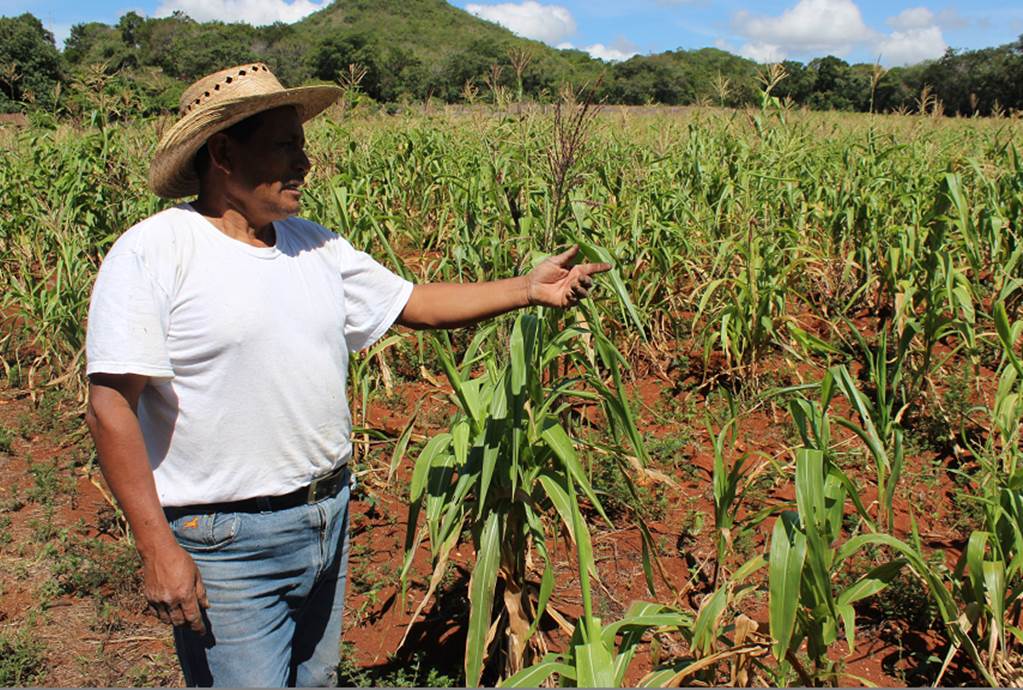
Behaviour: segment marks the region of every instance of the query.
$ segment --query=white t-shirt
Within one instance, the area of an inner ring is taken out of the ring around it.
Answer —
[[[138,414],[160,501],[165,506],[201,504],[288,493],[347,461],[350,453],[351,418],[346,396],[348,355],[377,341],[400,315],[414,287],[319,224],[296,218],[275,222],[276,246],[260,249],[226,236],[186,203],[157,214],[132,227],[119,238],[102,263],[92,295],[87,334],[87,373],[132,373],[152,377],[140,398]]]

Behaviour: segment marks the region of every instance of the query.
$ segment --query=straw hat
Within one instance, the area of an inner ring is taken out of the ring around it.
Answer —
[[[162,137],[150,167],[148,184],[159,197],[174,198],[198,194],[198,178],[193,166],[194,156],[211,136],[254,114],[286,105],[296,105],[303,123],[317,115],[340,97],[344,91],[335,86],[313,86],[285,89],[264,63],[252,63],[216,72],[197,81],[183,93],[179,106],[179,118]]]

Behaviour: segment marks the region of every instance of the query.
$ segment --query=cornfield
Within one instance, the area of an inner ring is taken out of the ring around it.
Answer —
[[[303,198],[303,215],[333,229],[412,281],[474,281],[516,275],[568,244],[615,266],[581,308],[558,313],[535,308],[462,332],[423,334],[396,331],[350,363],[359,473],[370,487],[402,495],[409,508],[405,555],[397,557],[402,601],[415,621],[430,604],[457,548],[476,554],[467,593],[464,682],[506,685],[847,685],[861,682],[845,664],[885,605],[910,585],[925,593],[941,643],[926,668],[927,683],[1020,684],[1023,640],[1023,358],[1023,167],[1018,120],[806,113],[787,108],[767,93],[757,109],[595,109],[566,95],[562,106],[421,111],[389,116],[358,107],[332,110],[306,127],[313,170]],[[35,394],[57,388],[82,405],[85,319],[91,286],[103,255],[121,232],[163,206],[144,186],[148,160],[166,120],[110,123],[99,114],[77,126],[41,120],[24,129],[0,129],[0,354],[7,385]],[[614,612],[593,603],[604,576],[593,539],[614,529],[634,535],[645,595]],[[425,425],[426,409],[411,415],[400,434],[388,434],[369,423],[368,405],[404,383],[426,381],[448,399],[438,424]],[[673,554],[654,527],[650,495],[695,496],[685,550],[706,545],[704,564],[689,554],[686,578],[663,564]],[[948,542],[934,546],[935,516],[913,498],[926,478],[956,492],[933,496],[963,518]],[[650,382],[661,392],[659,402],[640,395]],[[666,445],[664,434],[685,436],[691,444]],[[579,606],[559,603],[569,585]]]

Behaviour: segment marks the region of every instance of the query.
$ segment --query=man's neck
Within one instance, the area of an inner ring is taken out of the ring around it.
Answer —
[[[250,245],[260,247],[267,247],[274,246],[276,242],[276,234],[272,221],[260,224],[253,223],[243,211],[227,200],[222,198],[219,203],[211,202],[209,198],[201,194],[199,198],[191,204],[194,209],[202,215],[219,230],[227,236]]]

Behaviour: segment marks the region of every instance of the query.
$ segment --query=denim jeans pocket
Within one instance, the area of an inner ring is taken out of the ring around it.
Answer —
[[[214,551],[230,544],[237,536],[241,521],[241,515],[237,513],[213,513],[181,516],[170,523],[170,527],[180,545],[188,551],[203,552]]]

